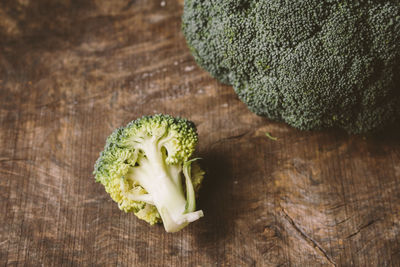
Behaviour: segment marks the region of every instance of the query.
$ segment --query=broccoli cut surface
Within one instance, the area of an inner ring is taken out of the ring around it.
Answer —
[[[232,85],[241,100],[256,114],[285,122],[297,128],[306,130],[333,127],[343,128],[350,133],[363,133],[375,131],[399,119],[400,111],[400,1],[396,0],[365,1],[305,0],[294,1],[276,0],[263,1],[251,0],[226,0],[222,1],[202,0],[185,0],[182,29],[190,49],[198,64],[221,82]]]
[[[188,120],[167,115],[155,115],[153,116],[145,116],[130,123],[125,127],[115,130],[107,139],[106,144],[95,165],[94,172],[96,181],[101,183],[114,201],[118,203],[118,207],[125,212],[132,212],[138,217],[152,224],[163,222],[166,232],[177,232],[187,225],[203,216],[202,210],[196,211],[196,194],[204,177],[204,172],[194,159],[190,159],[195,149],[198,140],[195,125]]]

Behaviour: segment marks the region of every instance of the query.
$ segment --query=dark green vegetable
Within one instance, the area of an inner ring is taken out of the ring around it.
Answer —
[[[295,127],[302,129],[318,129],[328,127],[340,127],[351,133],[361,133],[375,131],[395,121],[400,115],[400,0],[365,1],[303,0],[295,1],[273,0],[265,1],[247,0],[226,0],[222,1],[200,0],[185,0],[182,28],[188,44],[198,64],[223,83],[231,84],[239,96],[253,112],[277,120],[282,120]]]

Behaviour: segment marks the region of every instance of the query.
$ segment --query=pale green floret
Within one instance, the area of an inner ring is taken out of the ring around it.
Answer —
[[[165,115],[156,115],[152,116],[146,116],[130,123],[124,128],[120,128],[108,137],[105,148],[96,163],[94,173],[96,180],[104,185],[106,190],[118,205],[120,209],[126,212],[134,212],[136,216],[152,224],[163,222],[166,232],[175,232],[203,216],[202,210],[196,211],[195,192],[199,189],[204,173],[194,159],[190,160],[197,143],[197,135],[195,125],[190,121]],[[181,181],[183,176],[186,181]]]

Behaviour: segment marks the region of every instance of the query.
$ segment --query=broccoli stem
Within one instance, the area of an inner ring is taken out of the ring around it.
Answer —
[[[203,216],[202,211],[192,212],[195,208],[193,201],[188,199],[190,205],[190,210],[187,210],[187,201],[184,192],[182,188],[181,173],[175,170],[171,171],[165,161],[165,156],[158,144],[157,140],[153,138],[142,142],[141,149],[145,156],[140,161],[138,166],[133,168],[129,174],[129,178],[137,181],[147,192],[149,196],[147,197],[156,207],[160,214],[163,221],[164,227],[167,232],[174,232],[178,231],[187,225],[187,224],[196,220]],[[186,183],[187,188],[187,192],[193,192],[193,185]],[[185,213],[187,211],[190,213]]]

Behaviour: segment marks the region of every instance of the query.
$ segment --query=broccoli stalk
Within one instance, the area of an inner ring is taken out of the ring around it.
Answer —
[[[190,180],[191,179],[187,171],[183,172],[185,177],[186,183],[187,198],[185,198],[181,177],[181,167],[178,165],[167,165],[165,159],[165,153],[163,153],[163,139],[152,137],[147,140],[141,142],[137,147],[147,156],[140,161],[140,165],[131,169],[128,174],[128,178],[138,183],[147,191],[147,195],[130,196],[131,200],[142,201],[152,205],[155,205],[161,216],[165,228],[167,232],[174,232],[180,230],[189,223],[195,221],[204,215],[202,211],[195,211],[195,195],[188,192],[194,192],[193,186]],[[189,165],[185,164],[184,168],[187,169]]]
[[[166,232],[175,232],[180,230],[190,223],[203,216],[202,210],[196,211],[195,191],[199,186],[203,177],[204,173],[200,168],[191,168],[192,163],[197,159],[188,160],[197,144],[197,136],[194,124],[184,119],[176,118],[166,115],[146,116],[127,125],[127,127],[118,129],[109,137],[105,148],[96,164],[94,173],[97,181],[101,182],[122,210],[135,212],[137,216],[153,224],[162,220]],[[185,180],[183,184],[182,175]]]

